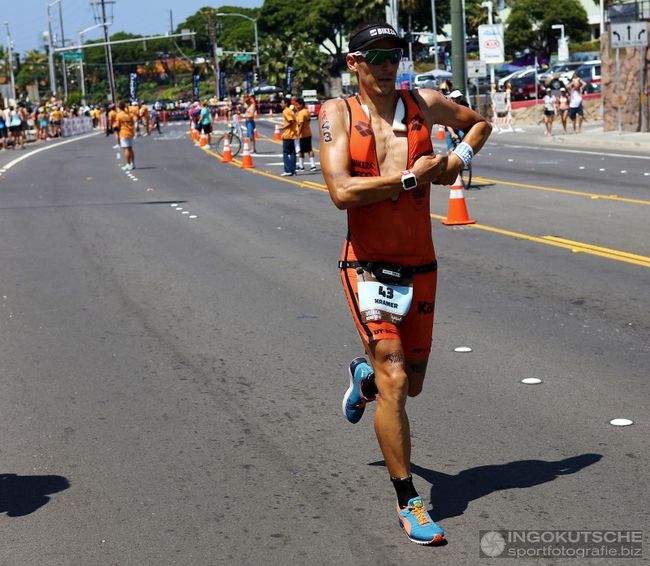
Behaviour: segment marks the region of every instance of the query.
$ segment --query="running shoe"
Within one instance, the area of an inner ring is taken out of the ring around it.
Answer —
[[[312,171],[316,171],[317,169],[317,167],[315,166],[311,166],[310,170]]]
[[[397,511],[401,527],[404,529],[409,539],[416,544],[425,545],[440,543],[444,541],[444,531],[433,521],[425,508],[421,497],[419,496],[409,500],[408,505],[405,509],[401,509],[398,504]]]
[[[361,383],[363,379],[372,373],[372,368],[364,357],[356,357],[350,364],[349,368],[350,384],[343,398],[342,405],[343,414],[349,422],[356,424],[360,420],[364,413],[367,402],[374,400],[374,396],[372,399],[367,399],[362,395],[361,388]]]
[[[130,170],[130,164],[126,164],[122,166],[121,165],[121,169],[124,171],[126,171]]]
[[[284,172],[279,175],[285,177],[290,176],[294,176],[297,174],[294,172]]]

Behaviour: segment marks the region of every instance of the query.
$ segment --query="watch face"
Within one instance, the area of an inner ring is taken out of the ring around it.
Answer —
[[[414,175],[410,175],[410,176],[405,177],[402,182],[405,189],[408,190],[415,188],[417,185],[417,181]]]

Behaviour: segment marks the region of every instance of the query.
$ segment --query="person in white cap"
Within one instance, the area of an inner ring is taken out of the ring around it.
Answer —
[[[348,211],[348,230],[339,264],[343,288],[367,356],[353,359],[349,368],[349,386],[343,398],[342,411],[349,422],[358,423],[369,401],[376,400],[375,431],[397,498],[397,512],[400,523],[410,540],[421,545],[444,542],[444,530],[433,521],[413,484],[410,468],[411,442],[406,406],[407,397],[417,396],[422,389],[431,347],[436,288],[437,264],[431,233],[430,200],[431,183],[451,185],[463,167],[483,145],[491,132],[491,126],[476,112],[447,100],[438,92],[428,89],[396,91],[396,76],[406,43],[388,23],[372,22],[360,25],[350,34],[347,68],[358,76],[359,94],[343,99],[328,99],[320,113],[320,154],[322,171],[333,202],[337,208]],[[435,124],[447,125],[466,131],[465,140],[449,155],[434,155],[430,130]]]

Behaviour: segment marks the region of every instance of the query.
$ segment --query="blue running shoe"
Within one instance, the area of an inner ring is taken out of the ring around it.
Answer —
[[[361,418],[365,409],[366,403],[374,400],[374,396],[371,400],[364,398],[361,391],[361,384],[362,380],[373,372],[372,368],[364,357],[356,357],[349,365],[350,384],[343,398],[342,405],[343,413],[349,422],[356,424]]]
[[[397,505],[397,510],[401,527],[404,529],[409,539],[417,544],[426,545],[440,543],[445,540],[443,529],[438,526],[431,518],[424,506],[421,496],[419,496],[409,500],[407,508],[402,509]]]

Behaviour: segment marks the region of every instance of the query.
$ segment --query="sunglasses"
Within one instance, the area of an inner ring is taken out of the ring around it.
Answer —
[[[382,65],[387,59],[393,64],[397,64],[402,60],[403,50],[400,48],[394,48],[392,49],[376,49],[365,51],[357,51],[351,54],[363,58],[369,65]]]

